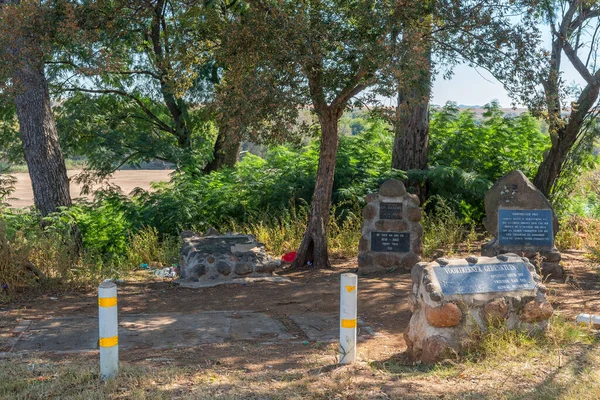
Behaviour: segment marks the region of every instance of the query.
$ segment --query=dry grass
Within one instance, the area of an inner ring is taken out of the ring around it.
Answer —
[[[227,343],[219,346],[234,346],[236,358],[205,359],[202,348],[179,350],[179,354],[189,361],[178,365],[178,358],[163,358],[149,353],[137,361],[122,362],[120,376],[106,384],[99,381],[96,357],[73,356],[59,359],[38,358],[8,359],[0,363],[0,398],[21,399],[246,399],[505,399],[600,399],[600,344],[592,332],[556,318],[546,336],[530,336],[513,332],[496,331],[481,338],[479,352],[469,354],[459,362],[441,364],[430,367],[406,363],[400,354],[385,360],[371,360],[359,351],[359,362],[354,365],[341,367],[334,364],[336,344],[316,344],[302,354],[286,351],[285,345],[270,351],[270,360],[262,358],[270,350],[257,343]]]

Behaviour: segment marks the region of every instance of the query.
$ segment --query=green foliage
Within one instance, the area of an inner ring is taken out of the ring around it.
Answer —
[[[460,215],[460,218],[470,223],[481,221],[484,214],[483,201],[485,194],[492,185],[491,181],[481,176],[474,172],[467,172],[457,167],[440,165],[430,167],[426,170],[411,170],[407,173],[409,180],[417,182],[427,182],[429,186],[429,209],[434,208],[439,201],[443,200],[444,204],[443,207],[449,207]]]
[[[174,237],[168,236],[161,239],[156,229],[151,227],[145,227],[130,236],[126,254],[126,259],[125,268],[131,268],[136,267],[143,263],[150,265],[167,266],[178,263],[178,259],[180,243]]]
[[[541,131],[539,122],[530,115],[525,113],[517,117],[505,117],[496,101],[486,105],[482,121],[477,121],[473,112],[469,111],[459,112],[455,103],[449,103],[432,114],[430,133],[430,164],[456,167],[468,172],[473,172],[492,182],[515,169],[520,169],[528,178],[533,179],[545,150],[549,147],[550,141]]]
[[[542,133],[538,122],[527,113],[514,118],[504,116],[496,101],[485,106],[486,110],[482,119],[478,120],[472,111],[459,112],[455,103],[449,103],[432,114],[430,129],[430,167],[426,171],[416,170],[407,172],[410,181],[428,183],[429,194],[434,200],[430,203],[430,207],[435,206],[436,198],[444,199],[446,205],[457,211],[467,222],[479,222],[484,215],[483,202],[485,194],[495,180],[515,169],[519,169],[532,179],[542,158],[543,153],[549,144],[549,138]]]
[[[310,203],[314,187],[318,158],[319,143],[315,142],[299,149],[283,146],[269,148],[264,158],[248,154],[232,169],[224,169],[204,176],[184,168],[173,175],[172,183],[156,185],[155,191],[137,191],[131,199],[114,193],[108,193],[103,196],[119,206],[135,228],[153,226],[162,234],[174,234],[184,229],[204,230],[211,226],[226,226],[232,222],[258,223],[266,213],[275,219],[286,214],[288,209]],[[401,172],[390,169],[390,158],[391,136],[381,122],[374,122],[368,130],[356,136],[341,138],[333,192],[333,199],[337,215],[342,218],[364,200],[364,195],[375,191],[382,182],[391,177],[404,177]]]
[[[123,255],[127,247],[127,237],[131,229],[131,224],[127,219],[120,206],[111,198],[106,198],[105,200],[94,204],[84,202],[44,218],[49,224],[48,228],[65,233],[70,231],[74,225],[79,229],[86,251],[95,255],[102,255],[105,261],[118,262],[112,258]]]
[[[137,103],[128,98],[112,94],[105,94],[100,96],[81,93],[77,93],[62,103],[57,109],[57,126],[61,135],[61,144],[68,156],[87,156],[87,168],[102,176],[111,173],[122,164],[138,165],[142,162],[149,162],[159,160],[170,162],[177,165],[191,163],[203,165],[212,153],[211,140],[216,134],[215,128],[210,122],[205,110],[200,108],[189,113],[191,143],[189,148],[179,148],[176,136],[158,127],[155,122],[148,120],[146,113]],[[167,120],[169,116],[165,106],[146,99],[140,94],[141,101],[148,110],[161,119]]]
[[[430,210],[424,214],[422,222],[424,228],[423,243],[423,252],[426,257],[438,257],[445,254],[452,254],[459,250],[470,251],[471,243],[475,241],[478,237],[473,224],[469,224],[462,218],[449,206],[444,198],[437,196],[433,196],[427,201],[433,205],[427,204],[423,205]]]

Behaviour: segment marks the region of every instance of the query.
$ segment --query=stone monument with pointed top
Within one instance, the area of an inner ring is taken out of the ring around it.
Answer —
[[[547,199],[527,178],[521,171],[515,170],[498,180],[487,193],[485,197],[485,208],[486,216],[484,220],[484,225],[487,231],[494,236],[492,240],[482,246],[482,255],[491,257],[506,253],[514,253],[528,258],[541,269],[542,275],[559,279],[563,278],[564,272],[560,264],[561,254],[554,245],[554,239],[559,228],[558,220],[550,203]]]

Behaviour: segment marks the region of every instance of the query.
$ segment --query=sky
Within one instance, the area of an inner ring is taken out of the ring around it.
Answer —
[[[481,106],[490,102],[495,99],[499,101],[501,107],[506,108],[512,107],[512,102],[502,84],[495,79],[490,73],[483,69],[479,68],[475,69],[466,65],[459,65],[454,68],[454,74],[450,80],[444,80],[441,74],[437,76],[433,84],[431,104],[442,105],[449,101],[453,101],[460,105],[474,106],[477,105]],[[563,54],[561,66],[563,77],[568,84],[575,83],[582,87],[585,82],[570,63],[567,57]],[[549,27],[540,26],[543,33],[543,47],[547,49],[551,49],[551,36]],[[586,47],[581,50],[584,60],[586,53]],[[525,107],[521,104],[517,104],[517,107]]]
[[[464,105],[473,106],[477,105],[482,106],[494,100],[498,100],[501,106],[506,108],[511,107],[512,102],[502,84],[495,79],[486,71],[482,69],[476,69],[463,64],[455,68],[454,74],[450,80],[444,80],[440,74],[433,83],[431,104],[442,105],[449,101],[453,101],[460,105]]]

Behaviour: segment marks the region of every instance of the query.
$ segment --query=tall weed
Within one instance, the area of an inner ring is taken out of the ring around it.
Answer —
[[[457,214],[447,203],[444,198],[434,197],[429,200],[435,204],[432,210],[425,214],[422,221],[424,229],[423,240],[423,249],[425,257],[429,257],[442,255],[450,255],[461,250],[470,251],[471,243],[476,240],[478,236],[475,230],[475,225],[467,223],[457,215]],[[466,243],[466,248],[459,248]]]

